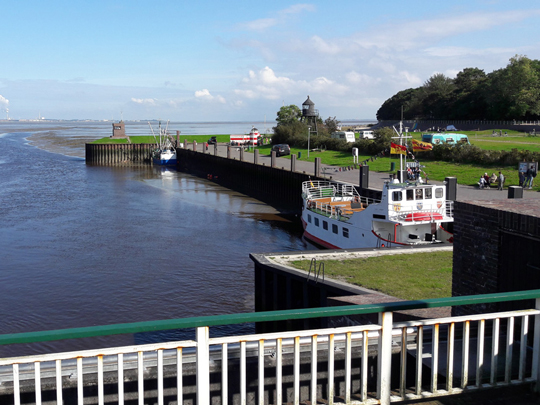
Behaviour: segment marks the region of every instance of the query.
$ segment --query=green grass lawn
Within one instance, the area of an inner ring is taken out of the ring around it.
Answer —
[[[459,184],[475,186],[481,175],[486,172],[490,175],[502,171],[506,178],[505,187],[519,184],[517,167],[511,166],[481,166],[469,164],[463,164],[440,161],[422,161],[421,153],[416,154],[429,180],[442,181],[447,177],[456,177]],[[482,132],[466,131],[457,131],[469,135],[471,143],[475,144],[484,149],[498,150],[503,149],[510,150],[514,148],[521,149],[540,150],[540,137],[529,137],[515,131],[508,131],[508,137],[493,137],[491,130]],[[291,154],[297,155],[302,154],[297,160],[313,162],[320,156],[322,164],[340,167],[354,166],[353,158],[350,153],[329,150],[323,151],[310,151],[308,158],[306,149],[302,149],[291,147]],[[380,158],[368,163],[371,171],[390,173],[391,163],[395,164],[396,169],[399,168],[399,156],[393,155]],[[195,140],[200,144],[206,142],[212,136],[216,136],[219,143],[226,143],[230,141],[230,135],[181,135],[180,139],[182,143],[186,138],[190,144]],[[155,143],[153,136],[135,136],[130,138],[133,143]],[[125,139],[112,139],[107,137],[96,141],[93,143],[127,143]],[[261,154],[270,155],[271,151],[271,145],[264,145],[258,148]],[[360,155],[358,161],[362,162],[373,157],[368,155]],[[411,133],[413,138],[420,139],[422,133]],[[540,184],[532,188],[540,191]],[[283,157],[290,159],[290,155]]]
[[[230,135],[183,135],[181,134],[179,138],[182,144],[186,138],[189,144],[196,140],[198,144],[206,142],[213,136],[217,136],[217,142],[221,143],[225,143],[230,141]],[[151,144],[156,143],[156,139],[152,136],[131,136],[130,138],[131,142],[136,144],[147,143]],[[101,144],[127,143],[127,139],[114,139],[108,137],[102,138],[95,141],[92,143]],[[174,139],[176,139],[176,135],[172,135]]]
[[[353,259],[340,261],[334,260],[319,261],[317,264],[324,262],[326,276],[377,291],[406,300],[412,300],[433,298],[450,297],[452,288],[452,258],[453,252],[436,252],[432,253],[419,253],[412,255],[389,255],[359,259]],[[309,260],[291,262],[291,266],[308,271],[311,263]]]

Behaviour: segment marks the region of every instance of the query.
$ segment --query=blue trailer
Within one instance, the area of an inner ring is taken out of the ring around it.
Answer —
[[[430,143],[434,145],[441,145],[446,144],[453,145],[467,143],[465,144],[470,144],[469,140],[467,135],[463,134],[453,133],[446,133],[442,134],[438,133],[434,133],[430,134],[422,134],[422,141]]]

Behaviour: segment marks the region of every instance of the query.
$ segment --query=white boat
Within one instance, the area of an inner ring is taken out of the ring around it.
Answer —
[[[152,155],[153,165],[177,165],[177,155],[176,150],[171,142],[171,138],[168,132],[168,121],[166,129],[161,127],[161,122],[159,122],[158,127],[158,137],[154,132],[152,127],[149,123],[153,136],[156,141],[157,148],[153,151]]]
[[[384,182],[381,201],[361,196],[353,185],[328,181],[308,181],[302,183],[302,193],[303,203],[302,220],[305,238],[325,248],[340,249],[386,247],[405,245],[451,244],[454,236],[448,230],[448,224],[453,223],[453,202],[446,200],[445,185],[431,185],[415,183],[398,183]]]
[[[177,165],[177,152],[173,149],[158,149],[153,152],[152,160],[154,165]]]

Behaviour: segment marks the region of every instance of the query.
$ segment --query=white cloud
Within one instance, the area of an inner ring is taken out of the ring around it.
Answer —
[[[296,14],[300,13],[304,11],[308,11],[312,12],[316,9],[314,5],[310,4],[297,4],[289,7],[278,12],[281,16]]]
[[[347,73],[346,72],[345,78],[352,84],[358,85],[356,84],[365,85],[372,84],[378,82],[382,81],[381,80],[380,78],[374,78],[368,75],[363,73],[359,73],[355,71],[351,71]]]
[[[225,98],[219,95],[218,96],[214,96],[210,93],[208,89],[202,89],[204,90],[199,90],[195,91],[194,96],[195,94],[196,99],[203,100],[211,101],[215,101],[222,104],[225,104],[226,102]]]
[[[144,105],[156,105],[156,100],[152,98],[148,98],[144,99],[140,98],[131,98],[131,101],[134,103]]]
[[[313,36],[311,39],[311,44],[315,50],[319,52],[319,53],[335,55],[341,53],[342,49],[337,43],[323,40],[320,36]]]
[[[235,94],[241,97],[252,99],[262,99],[277,100],[292,95],[296,97],[300,94],[312,94],[325,93],[331,96],[346,94],[348,87],[335,82],[324,76],[320,76],[310,81],[304,80],[294,80],[290,78],[276,75],[270,67],[266,67],[257,72],[249,71],[248,77],[244,78],[240,85],[241,89],[235,89]]]
[[[239,24],[238,23],[238,28],[250,31],[263,31],[273,27],[279,25],[285,24],[288,20],[289,16],[299,14],[305,11],[315,11],[315,6],[308,4],[296,4],[284,9],[277,12],[275,17],[262,18]]]
[[[274,18],[265,18],[263,19],[259,19],[251,21],[246,23],[240,24],[240,27],[247,30],[252,31],[262,31],[272,27],[278,24],[278,20]]]

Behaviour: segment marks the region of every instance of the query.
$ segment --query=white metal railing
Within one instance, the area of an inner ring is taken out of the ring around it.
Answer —
[[[378,324],[312,330],[210,338],[208,326],[197,326],[195,340],[0,359],[0,396],[12,387],[14,404],[21,404],[21,385],[33,385],[36,404],[42,403],[43,387],[55,386],[57,404],[63,403],[64,388],[76,386],[78,405],[85,402],[83,387],[89,383],[97,386],[97,400],[100,405],[110,401],[104,388],[106,381],[117,380],[118,403],[123,405],[125,397],[124,384],[126,373],[136,374],[137,389],[135,395],[140,405],[145,403],[145,382],[156,380],[157,404],[164,404],[165,390],[173,390],[176,403],[183,404],[183,380],[187,368],[195,369],[197,405],[215,403],[228,405],[230,399],[239,404],[293,403],[298,404],[303,401],[354,404],[389,403],[458,394],[474,390],[521,384],[538,383],[540,354],[540,299],[536,298],[536,309],[393,323],[393,311],[378,312]],[[210,372],[220,374],[220,391],[210,389]],[[375,358],[377,362],[377,379],[371,378],[368,370],[369,360]],[[176,381],[173,388],[164,386],[165,374]],[[532,316],[535,325],[532,337],[528,326]],[[238,380],[238,388],[230,392],[232,379]],[[397,385],[392,385],[392,376],[399,376]],[[414,367],[407,367],[407,361],[414,361]],[[423,375],[423,370],[429,370],[429,375]],[[412,368],[414,376],[407,375]]]

